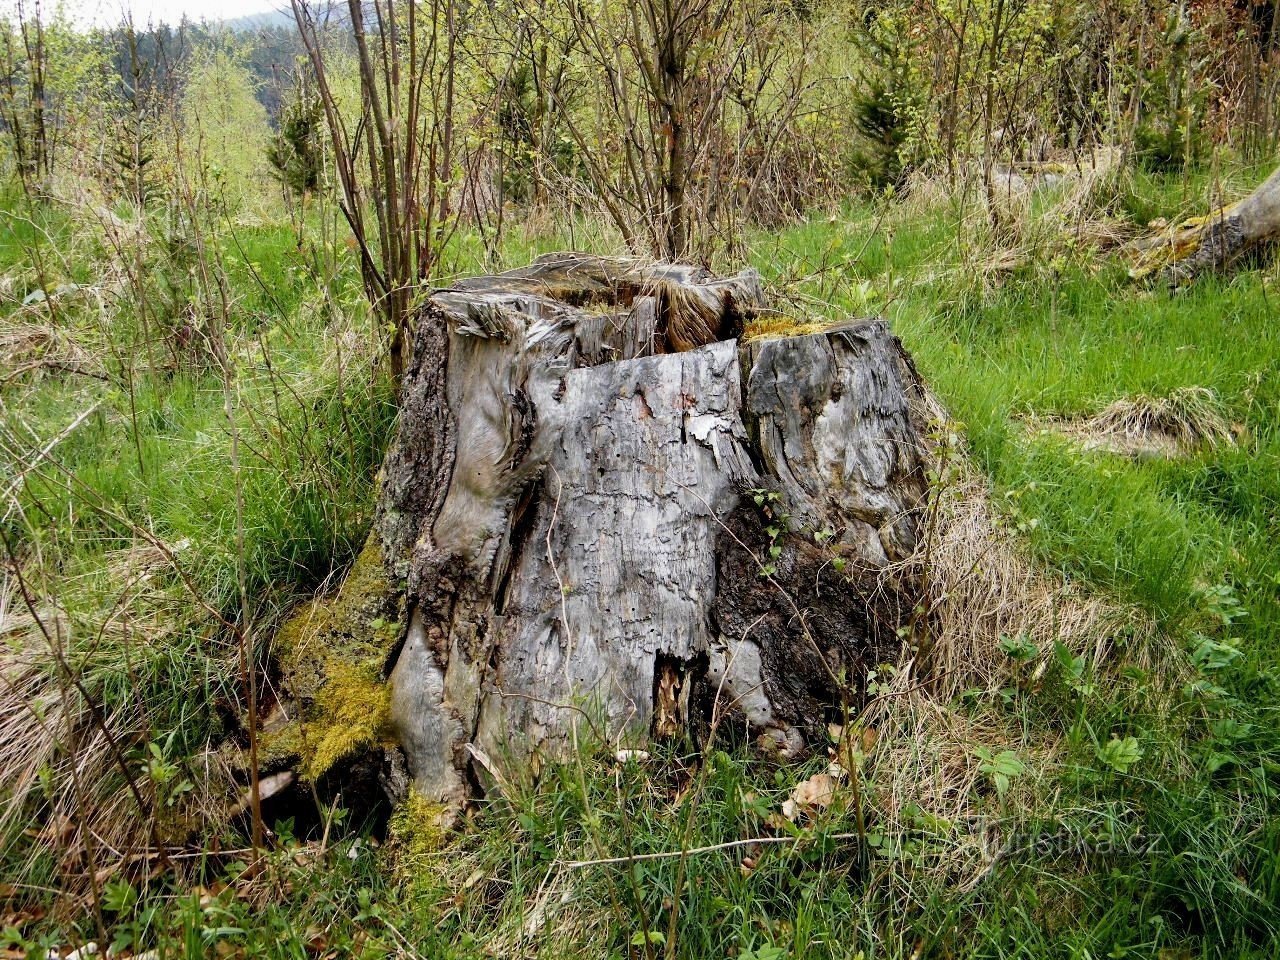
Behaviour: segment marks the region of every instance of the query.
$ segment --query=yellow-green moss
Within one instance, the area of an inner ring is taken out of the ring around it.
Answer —
[[[296,722],[289,722],[280,728],[264,730],[259,739],[258,748],[259,764],[265,768],[274,768],[304,754],[305,748],[300,725]]]
[[[319,777],[338,761],[359,749],[378,745],[388,738],[390,726],[390,689],[377,674],[363,667],[332,660],[325,667],[326,681],[318,693],[312,714],[306,722],[307,772],[311,778]]]
[[[388,839],[395,857],[398,872],[409,878],[419,874],[423,865],[442,849],[448,838],[446,823],[447,810],[441,803],[427,798],[411,788],[408,796],[395,810],[389,824]]]
[[[1191,217],[1166,230],[1159,240],[1141,251],[1128,272],[1133,279],[1144,279],[1170,265],[1186,259],[1199,249],[1206,228],[1229,217],[1240,204],[1236,202],[1222,207],[1206,215]]]
[[[831,320],[807,321],[783,315],[774,314],[752,318],[745,326],[742,339],[748,341],[767,338],[801,336],[823,332],[834,324]]]
[[[287,674],[334,654],[348,663],[381,663],[395,642],[398,625],[387,609],[395,590],[385,574],[378,536],[372,535],[368,539],[335,596],[314,600],[305,605],[281,627],[276,636],[273,647],[274,655]],[[297,691],[294,695],[305,695],[305,691]]]
[[[269,754],[277,757],[302,756],[304,773],[311,778],[319,777],[343,758],[359,750],[389,741],[389,688],[382,678],[386,662],[396,641],[399,628],[394,587],[386,576],[377,535],[369,539],[335,595],[305,603],[275,634],[272,651],[283,677],[283,685],[294,720],[264,737]]]

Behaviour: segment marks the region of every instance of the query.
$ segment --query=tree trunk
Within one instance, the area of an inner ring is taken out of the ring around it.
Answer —
[[[433,364],[411,364],[404,380],[400,433],[387,459],[378,528],[389,571],[405,585],[406,630],[390,673],[391,723],[418,791],[450,805],[485,791],[508,770],[530,770],[584,742],[626,745],[703,728],[715,715],[789,757],[824,739],[827,725],[862,695],[867,669],[893,656],[920,596],[903,563],[914,551],[926,484],[911,404],[920,387],[909,360],[883,320],[853,321],[814,335],[739,343],[744,319],[765,307],[755,271],[717,280],[698,268],[559,254],[505,275],[468,280],[429,298],[419,319],[415,352],[448,355],[442,384],[421,377]]]
[[[1192,218],[1158,234],[1138,241],[1130,248],[1137,256],[1131,275],[1140,278],[1157,273],[1174,285],[1189,282],[1205,270],[1224,270],[1247,254],[1273,244],[1280,236],[1280,168],[1244,199],[1203,217]]]

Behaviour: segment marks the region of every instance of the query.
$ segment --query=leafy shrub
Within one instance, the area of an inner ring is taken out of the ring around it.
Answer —
[[[911,150],[914,119],[923,106],[927,93],[913,74],[912,65],[918,53],[904,11],[888,8],[869,12],[854,27],[854,43],[861,55],[862,65],[852,103],[853,123],[859,137],[850,162],[857,178],[875,190],[900,185],[911,168]]]
[[[1203,127],[1210,91],[1209,85],[1198,81],[1194,75],[1199,65],[1194,52],[1200,48],[1196,32],[1183,11],[1173,9],[1166,24],[1164,42],[1155,46],[1158,51],[1156,60],[1139,78],[1143,111],[1134,134],[1137,155],[1148,169],[1160,171],[1177,169],[1191,165],[1204,155],[1206,139]]]

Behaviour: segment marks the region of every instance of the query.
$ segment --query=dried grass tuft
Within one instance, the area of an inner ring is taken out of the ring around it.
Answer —
[[[25,832],[31,840],[28,857],[33,863],[44,849],[55,853],[69,889],[84,888],[74,880],[91,867],[103,868],[97,855],[90,864],[89,851],[135,845],[137,811],[123,790],[103,788],[115,781],[108,737],[92,724],[88,706],[74,685],[58,681],[49,642],[64,643],[70,636],[72,622],[64,610],[47,604],[33,614],[21,598],[15,583],[7,575],[0,583],[0,835],[15,850],[18,834]],[[113,739],[126,736],[120,713],[104,715],[101,722]],[[92,813],[87,819],[80,816],[82,802]]]
[[[1079,586],[1039,569],[993,506],[989,482],[960,449],[950,452],[950,480],[934,491],[924,541],[912,561],[923,579],[928,599],[929,634],[926,650],[936,692],[948,697],[977,685],[993,690],[1009,681],[1009,661],[997,646],[999,638],[1023,635],[1045,652],[1056,641],[1099,664],[1109,660],[1109,638],[1122,630],[1151,634],[1154,628],[1147,616],[1106,597],[1084,592]],[[949,421],[940,401],[927,394],[917,414],[926,423],[945,424]],[[939,442],[930,440],[930,459],[939,462]]]
[[[1176,389],[1164,397],[1141,395],[1116,400],[1093,416],[1071,419],[1047,419],[1040,421],[1042,428],[1059,434],[1079,444],[1086,451],[1098,450],[1132,457],[1174,459],[1235,442],[1235,434],[1216,393],[1208,388],[1193,386]]]
[[[1028,270],[1048,271],[1063,254],[1112,249],[1126,241],[1134,230],[1115,210],[1119,179],[1127,175],[1116,150],[1101,148],[1091,153],[1074,156],[1066,153],[1045,161],[1021,163],[994,171],[990,194],[981,169],[976,165],[948,177],[935,170],[919,171],[909,180],[902,209],[913,218],[948,208],[948,216],[959,216],[956,230],[963,256],[963,264],[935,274],[931,279],[972,284],[983,290],[999,289],[1012,275]]]
[[[11,320],[0,322],[0,368],[6,372],[0,377],[0,387],[27,372],[43,368],[99,375],[103,369],[100,360],[84,345],[67,331],[46,322]]]
[[[145,744],[150,734],[144,705],[124,697],[101,700],[96,664],[143,647],[164,644],[181,616],[164,573],[170,560],[154,545],[140,544],[106,554],[101,572],[122,591],[109,608],[87,617],[40,597],[31,611],[12,568],[0,573],[0,839],[13,851],[22,850],[28,866],[10,860],[5,867],[20,877],[41,858],[52,855],[69,911],[82,908],[90,869],[102,880],[145,872],[157,863],[156,843],[181,844],[195,821],[217,824],[225,819],[232,773],[210,750],[182,765],[180,776],[190,780],[190,791],[167,801],[145,771]]]

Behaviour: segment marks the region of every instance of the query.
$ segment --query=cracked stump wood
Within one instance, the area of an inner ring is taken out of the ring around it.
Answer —
[[[915,549],[926,484],[912,402],[921,388],[909,360],[883,320],[851,321],[820,334],[742,342],[743,322],[767,308],[754,270],[720,280],[697,268],[559,254],[505,275],[468,280],[428,298],[417,324],[414,359],[404,377],[400,430],[385,465],[378,531],[391,573],[405,586],[406,635],[390,670],[392,723],[417,791],[451,805],[490,788],[504,770],[532,770],[569,750],[572,736],[628,744],[704,726],[713,713],[789,757],[822,740],[829,720],[860,693],[867,669],[893,655],[920,596],[904,565]]]

